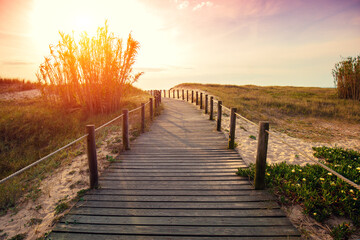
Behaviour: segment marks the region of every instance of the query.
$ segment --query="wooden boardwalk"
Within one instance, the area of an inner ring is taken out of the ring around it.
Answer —
[[[195,107],[185,102],[164,98],[165,111],[156,120],[149,131],[133,142],[131,150],[121,154],[120,161],[111,164],[100,180],[100,189],[92,191],[85,195],[84,201],[78,203],[76,207],[56,225],[49,238],[53,239],[198,239],[300,239],[300,234],[292,225],[271,195],[264,191],[255,191],[247,179],[236,175],[237,168],[246,166],[236,152],[227,149],[227,141],[223,133],[215,132],[215,124],[206,119]]]

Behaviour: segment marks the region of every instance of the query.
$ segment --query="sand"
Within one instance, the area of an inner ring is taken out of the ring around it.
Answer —
[[[36,89],[32,89],[34,90],[29,90],[16,92],[4,93],[0,94],[0,100],[14,100],[25,99],[29,99],[42,96],[40,90]]]
[[[0,229],[3,230],[0,234],[0,239],[6,239],[22,233],[26,233],[26,239],[36,239],[44,236],[44,234],[50,231],[58,219],[69,211],[70,209],[61,214],[55,216],[55,208],[59,200],[64,199],[67,201],[75,198],[80,190],[88,188],[89,179],[86,149],[82,147],[77,150],[84,152],[80,155],[72,159],[67,165],[63,165],[49,176],[43,180],[40,185],[41,193],[40,197],[36,201],[21,199],[16,207],[17,212],[9,210],[5,216],[0,217]],[[100,176],[109,163],[106,159],[106,154],[115,158],[116,154],[111,153],[114,147],[121,148],[121,144],[117,140],[118,136],[121,136],[121,132],[110,132],[97,150],[98,166]],[[31,219],[38,219],[42,220],[40,224],[29,225]],[[7,238],[1,237],[6,232]]]

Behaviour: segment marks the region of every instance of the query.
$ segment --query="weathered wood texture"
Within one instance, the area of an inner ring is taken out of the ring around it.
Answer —
[[[237,167],[245,167],[244,163],[235,151],[227,149],[227,140],[222,132],[217,132],[215,122],[207,120],[195,106],[184,102],[167,98],[163,100],[165,109],[152,125],[150,131],[143,134],[132,143],[132,149],[121,154],[99,179],[100,189],[89,191],[67,216],[60,220],[50,235],[50,239],[243,239],[300,239],[299,233],[292,225],[275,201],[274,197],[264,190],[256,191],[246,178],[235,175]]]
[[[87,125],[86,128],[88,134],[87,141],[87,152],[89,169],[90,183],[90,188],[93,189],[98,187],[98,178],[97,159],[96,147],[95,138],[95,126],[93,125]]]

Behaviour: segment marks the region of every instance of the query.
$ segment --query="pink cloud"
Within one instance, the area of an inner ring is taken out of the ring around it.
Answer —
[[[209,1],[205,2],[202,2],[198,4],[194,7],[193,6],[193,11],[199,10],[200,9],[204,7],[212,7],[213,5],[213,3]]]

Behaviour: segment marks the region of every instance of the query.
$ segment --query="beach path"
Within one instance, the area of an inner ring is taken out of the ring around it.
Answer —
[[[132,142],[131,150],[121,153],[118,160],[112,163],[102,175],[99,182],[101,188],[87,192],[71,211],[57,223],[49,237],[55,239],[191,239],[300,239],[300,234],[287,218],[274,199],[267,191],[255,190],[247,178],[235,175],[238,167],[247,167],[236,151],[227,149],[227,140],[223,133],[216,131],[214,122],[210,121],[194,106],[185,102],[172,99],[163,99],[164,111],[153,123],[149,132],[144,133]]]

